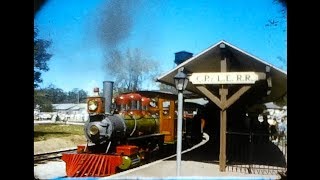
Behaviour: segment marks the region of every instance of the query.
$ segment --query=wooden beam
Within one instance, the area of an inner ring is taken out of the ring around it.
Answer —
[[[225,172],[226,170],[226,137],[227,119],[227,110],[221,110],[220,113],[220,146],[219,163],[219,168],[220,172]]]
[[[196,88],[200,91],[213,102],[221,109],[223,109],[223,107],[221,103],[220,99],[210,92],[206,87],[202,86],[196,86]]]
[[[267,73],[261,72],[256,72],[254,73],[258,75],[258,79],[261,80],[265,80],[267,75],[265,74]]]
[[[219,162],[219,169],[221,172],[225,172],[226,170],[226,139],[227,119],[227,112],[225,108],[227,101],[228,90],[228,86],[226,85],[221,85],[219,89],[220,99],[221,104],[220,119],[220,143]],[[225,57],[220,61],[221,72],[227,72],[227,58]]]
[[[241,95],[242,95],[252,87],[248,85],[246,86],[244,86],[242,87],[228,99],[224,107],[224,109],[226,109],[232,105],[233,103],[239,99]]]
[[[227,58],[223,58],[225,59],[221,60],[220,64],[221,72],[227,72]]]

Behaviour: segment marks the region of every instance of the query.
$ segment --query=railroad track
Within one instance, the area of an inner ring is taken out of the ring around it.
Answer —
[[[44,153],[39,154],[35,154],[34,157],[34,163],[35,163],[48,160],[57,159],[55,158],[60,158],[62,157],[62,153],[67,152],[76,152],[77,148],[70,148],[72,149],[67,149],[56,151]]]

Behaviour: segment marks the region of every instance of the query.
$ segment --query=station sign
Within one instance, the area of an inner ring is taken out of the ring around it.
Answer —
[[[222,72],[218,73],[194,73],[189,77],[189,81],[190,81],[194,84],[253,84],[257,81],[263,79],[266,77],[265,73],[255,72]]]

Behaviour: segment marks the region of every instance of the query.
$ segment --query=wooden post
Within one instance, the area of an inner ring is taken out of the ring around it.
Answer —
[[[226,114],[226,110],[222,110],[220,114],[221,125],[220,128],[221,128],[220,135],[220,147],[219,164],[219,168],[220,172],[225,172],[226,170],[226,130],[226,118],[227,120]]]
[[[227,85],[221,85],[221,87],[219,90],[221,105],[223,107],[220,111],[220,145],[219,164],[219,168],[221,172],[225,172],[226,168],[226,142],[227,116],[227,111],[225,107],[226,107],[227,101],[228,90],[225,86]],[[227,72],[227,60],[225,56],[223,60],[221,60],[221,72]]]

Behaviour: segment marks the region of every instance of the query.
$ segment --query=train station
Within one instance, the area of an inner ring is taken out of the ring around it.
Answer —
[[[169,100],[172,96],[174,101],[172,105],[178,107],[177,111],[172,110],[166,111],[157,111],[159,116],[169,121],[170,126],[169,130],[160,125],[160,132],[169,132],[163,137],[176,143],[176,154],[157,161],[105,177],[99,177],[103,179],[124,179],[158,177],[162,178],[175,177],[208,177],[221,179],[221,177],[244,179],[248,178],[255,179],[279,179],[279,173],[286,172],[287,164],[286,152],[287,150],[286,135],[274,134],[270,133],[270,127],[286,119],[286,115],[279,117],[272,116],[273,114],[269,112],[266,103],[280,104],[278,112],[283,112],[281,107],[286,106],[287,90],[287,73],[280,69],[223,40],[221,40],[193,57],[191,52],[182,51],[175,54],[176,67],[158,77],[157,81],[178,90],[174,93],[166,96]],[[203,120],[202,128],[203,136],[201,141],[191,148],[184,148],[186,138],[181,136],[182,132],[186,132],[187,124],[182,125],[182,119],[186,120],[186,116],[181,113],[188,107],[187,102],[194,99],[202,99],[208,101],[205,105],[197,106],[197,115],[193,116]],[[63,174],[57,174],[56,179],[64,179],[67,175]],[[132,120],[132,135],[136,127],[136,122]],[[90,133],[100,132],[96,129],[90,129]],[[151,95],[146,92],[141,92],[141,95]],[[66,164],[56,169],[65,169]],[[110,110],[111,105],[106,104]],[[124,107],[125,103],[118,107]]]
[[[179,71],[184,72],[189,79],[184,90],[192,92],[197,96],[208,99],[213,105],[209,108],[204,116],[209,126],[208,131],[213,133],[213,136],[216,140],[215,147],[219,147],[219,165],[222,172],[226,171],[227,158],[232,163],[230,157],[239,158],[248,162],[254,162],[253,157],[259,158],[257,154],[265,153],[272,157],[270,152],[263,152],[261,146],[265,147],[268,138],[266,121],[261,122],[257,120],[259,116],[267,116],[262,113],[266,110],[264,103],[272,102],[277,103],[282,103],[286,101],[287,91],[287,77],[286,72],[258,58],[223,40],[222,40],[193,57],[184,60],[179,64],[175,68],[158,78],[158,81],[175,87],[174,78]],[[240,152],[243,143],[247,143],[247,157],[239,157],[242,152]],[[242,144],[233,144],[240,140],[245,140]],[[280,153],[282,167],[285,163]],[[272,143],[268,149],[274,149]],[[265,169],[260,166],[256,169]],[[261,159],[260,161],[265,161],[268,159]],[[281,147],[282,150],[287,147]]]

